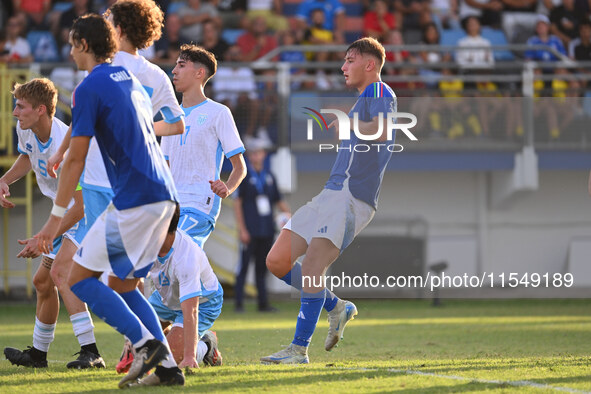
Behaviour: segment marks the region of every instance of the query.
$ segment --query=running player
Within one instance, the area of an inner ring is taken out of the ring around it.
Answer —
[[[372,146],[372,150],[360,153],[351,148],[360,140],[354,133],[350,140],[343,140],[329,178],[322,192],[297,211],[281,232],[267,258],[267,266],[273,274],[287,283],[301,290],[301,308],[298,315],[294,339],[287,348],[261,359],[262,363],[309,363],[307,350],[323,307],[328,311],[329,330],[324,349],[331,350],[341,338],[345,326],[357,313],[356,307],[350,302],[341,300],[325,288],[317,285],[329,266],[333,263],[354,238],[372,219],[376,209],[378,196],[385,168],[391,156],[390,152],[379,145],[388,138],[385,131]],[[373,38],[364,38],[354,42],[347,50],[344,64],[342,68],[347,86],[357,89],[360,94],[359,98],[349,114],[350,119],[355,112],[359,115],[358,130],[363,134],[374,135],[378,129],[379,113],[385,114],[396,111],[395,95],[389,86],[381,82],[381,69],[384,63],[385,53],[383,46]],[[314,280],[301,284],[303,275]],[[305,254],[301,267],[295,260]],[[337,125],[335,120],[330,126]]]
[[[4,349],[5,356],[13,364],[31,367],[47,367],[47,353],[54,336],[59,310],[58,290],[67,309],[81,348],[77,359],[67,364],[67,368],[104,368],[105,364],[96,346],[92,319],[84,303],[77,298],[66,284],[67,275],[71,266],[71,260],[86,232],[83,218],[83,205],[81,192],[77,190],[68,206],[68,210],[57,232],[59,236],[55,241],[53,253],[43,254],[42,261],[33,279],[37,297],[36,319],[33,334],[33,346],[23,351],[9,347]],[[6,199],[9,195],[9,185],[26,175],[32,169],[35,174],[41,192],[50,199],[55,199],[59,181],[48,176],[47,160],[58,148],[68,129],[66,125],[54,116],[58,96],[58,92],[51,80],[38,78],[21,85],[17,84],[13,91],[16,102],[13,114],[18,120],[17,129],[19,156],[13,165],[0,180],[0,205],[5,208],[11,208],[15,205]],[[35,237],[19,243],[26,245],[17,257],[34,258],[40,255]]]
[[[108,63],[117,50],[116,34],[113,27],[103,18],[95,14],[89,14],[75,20],[70,34],[71,54],[79,69],[89,71],[88,75],[75,90],[72,100],[72,138],[62,170],[57,194],[51,215],[40,233],[36,235],[41,251],[46,252],[52,249],[51,241],[62,220],[66,202],[70,199],[84,166],[90,140],[94,135],[100,149],[114,195],[113,200],[89,230],[76,255],[68,280],[73,293],[86,302],[95,314],[130,339],[136,350],[136,357],[128,373],[119,383],[120,388],[126,387],[158,365],[155,372],[160,384],[184,385],[184,376],[175,363],[155,313],[149,303],[137,289],[139,279],[147,274],[163,242],[175,208],[176,192],[171,175],[157,143],[153,130],[153,114],[149,97],[138,80],[122,67],[113,66]],[[109,281],[110,289],[97,279],[105,271],[116,274]]]
[[[221,199],[228,197],[239,185],[246,174],[246,167],[243,156],[244,148],[231,113],[227,107],[206,97],[204,93],[204,87],[209,79],[215,75],[218,64],[213,54],[203,48],[193,45],[183,45],[173,73],[173,82],[177,91],[182,93],[182,108],[185,113],[186,128],[183,134],[162,138],[162,150],[169,163],[178,192],[181,206],[181,216],[179,228],[186,232],[202,247],[214,228],[221,206]],[[224,154],[232,163],[232,170],[226,183],[220,180],[220,173]]]

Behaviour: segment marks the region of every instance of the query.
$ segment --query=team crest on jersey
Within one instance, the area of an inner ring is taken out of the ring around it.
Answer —
[[[207,118],[207,114],[199,114],[197,121],[199,125],[203,125],[206,122]]]

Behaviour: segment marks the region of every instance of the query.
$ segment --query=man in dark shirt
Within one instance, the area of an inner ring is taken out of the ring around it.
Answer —
[[[578,31],[578,18],[575,12],[575,0],[563,0],[562,5],[559,6],[552,9],[550,16],[551,25],[550,32],[560,38],[566,47],[573,38],[576,38]]]
[[[275,223],[273,215],[273,206],[277,205],[282,212],[289,213],[289,206],[283,201],[276,185],[275,179],[265,164],[267,155],[266,151],[267,145],[262,139],[251,139],[246,148],[248,172],[245,178],[239,187],[237,197],[234,202],[235,217],[238,224],[241,247],[241,261],[235,284],[236,304],[236,311],[243,312],[244,285],[250,260],[254,255],[255,263],[255,273],[258,298],[258,310],[262,312],[275,311],[268,303],[265,279],[267,271],[266,262],[266,257],[274,241],[275,229]]]
[[[585,19],[580,22],[579,27],[580,40],[581,40],[580,44],[575,47],[574,52],[575,60],[580,61],[591,61],[591,21]]]

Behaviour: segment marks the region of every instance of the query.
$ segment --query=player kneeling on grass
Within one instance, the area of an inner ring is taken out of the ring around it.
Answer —
[[[218,349],[216,333],[209,331],[221,312],[223,301],[223,290],[209,263],[204,251],[193,241],[191,237],[177,227],[181,210],[177,208],[157,260],[150,269],[150,275],[156,289],[148,300],[155,310],[163,325],[172,327],[166,336],[176,362],[181,367],[198,368],[198,363],[202,361],[207,365],[218,366],[222,364],[222,356]],[[124,373],[134,359],[130,346],[126,346],[120,362],[116,368],[119,373]],[[151,385],[149,376],[142,380],[140,384]]]

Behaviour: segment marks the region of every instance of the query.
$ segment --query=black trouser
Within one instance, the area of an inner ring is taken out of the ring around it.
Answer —
[[[267,292],[265,279],[267,270],[266,265],[266,258],[272,246],[274,237],[252,237],[248,245],[242,245],[242,253],[240,265],[236,280],[235,288],[236,306],[239,307],[243,305],[244,291],[244,285],[251,257],[254,257],[255,263],[255,274],[258,297],[258,308],[264,308],[268,306]]]

